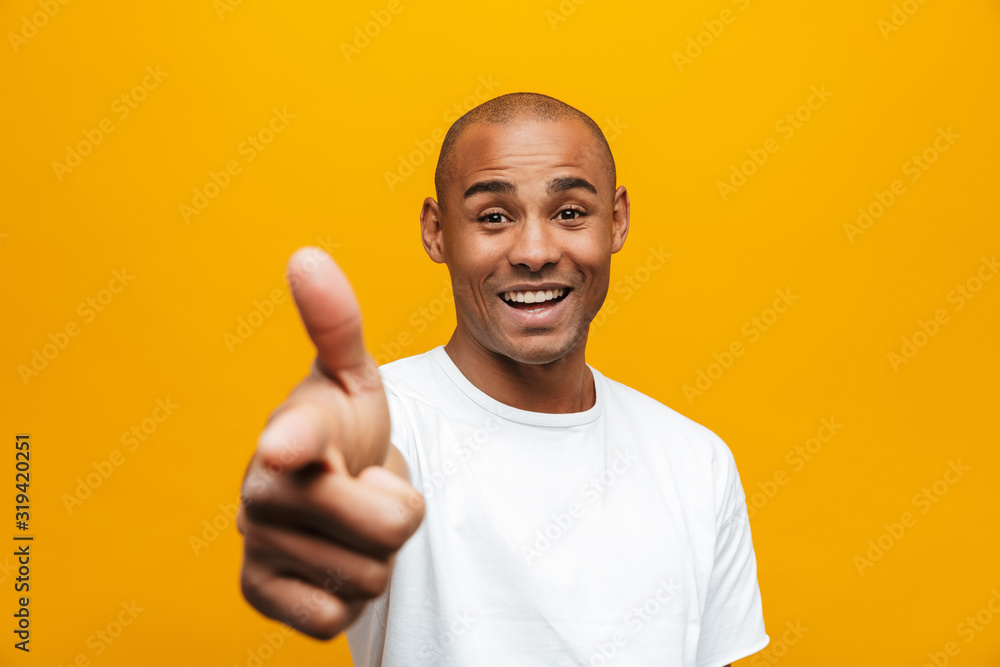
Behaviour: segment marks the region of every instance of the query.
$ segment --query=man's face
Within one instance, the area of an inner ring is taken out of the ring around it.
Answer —
[[[451,181],[444,194],[446,209],[442,217],[436,201],[428,197],[421,215],[424,245],[433,260],[446,263],[452,276],[459,328],[488,350],[522,363],[542,364],[557,361],[579,345],[585,345],[590,322],[603,304],[609,285],[611,255],[621,248],[628,231],[629,201],[624,187],[616,189],[604,167],[600,145],[586,125],[574,119],[553,122],[525,121],[508,126],[478,125],[468,127],[456,144]]]

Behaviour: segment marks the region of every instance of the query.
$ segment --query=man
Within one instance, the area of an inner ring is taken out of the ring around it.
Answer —
[[[569,666],[662,665],[721,667],[767,646],[745,497],[731,451],[715,434],[656,401],[601,374],[584,361],[588,329],[608,292],[611,256],[623,247],[629,228],[630,205],[603,133],[588,116],[548,96],[518,92],[490,100],[456,121],[443,142],[435,182],[438,199],[426,198],[420,216],[423,247],[432,260],[449,266],[458,323],[448,344],[377,368],[363,344],[359,306],[344,274],[329,257],[312,248],[298,251],[288,264],[293,295],[318,355],[311,373],[271,417],[245,476],[239,525],[246,542],[241,588],[258,611],[325,640],[345,630],[355,665]]]

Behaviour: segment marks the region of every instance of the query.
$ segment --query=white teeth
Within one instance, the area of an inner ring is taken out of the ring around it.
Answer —
[[[503,294],[503,299],[510,302],[534,303],[538,303],[562,297],[566,291],[563,287],[557,289],[530,291],[508,291]]]

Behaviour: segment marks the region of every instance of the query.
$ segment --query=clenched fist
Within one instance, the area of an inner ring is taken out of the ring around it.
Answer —
[[[423,498],[410,486],[406,463],[390,441],[390,414],[374,358],[364,348],[359,304],[344,273],[327,254],[316,248],[302,248],[293,255],[288,266],[288,278],[299,313],[318,354],[310,373],[271,415],[244,476],[237,524],[245,542],[240,584],[245,598],[260,612],[317,639],[331,639],[349,626],[361,613],[366,602],[384,592],[390,580],[395,553],[417,529],[424,515]]]

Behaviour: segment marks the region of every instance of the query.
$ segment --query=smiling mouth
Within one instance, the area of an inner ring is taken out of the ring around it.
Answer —
[[[531,313],[541,312],[550,308],[562,301],[572,292],[572,288],[559,288],[557,289],[531,291],[527,290],[509,291],[498,294],[499,298],[509,307]]]

